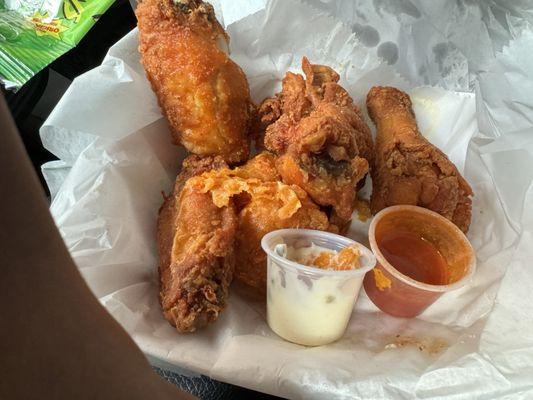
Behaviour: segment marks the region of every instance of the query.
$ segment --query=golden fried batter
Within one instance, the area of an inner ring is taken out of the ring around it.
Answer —
[[[220,155],[229,163],[242,162],[248,158],[249,150],[249,132],[252,109],[248,84],[242,70],[227,55],[229,38],[216,19],[212,7],[200,0],[143,0],[136,9],[138,22],[141,59],[154,91],[164,114],[169,121],[174,141],[185,146],[188,151],[203,156]]]
[[[240,167],[236,168],[232,171],[233,175],[246,179],[258,179],[265,182],[271,182],[282,180],[276,168],[275,163],[276,157],[274,154],[267,152],[263,152],[250,159],[247,163]]]
[[[445,154],[424,138],[419,132],[409,96],[396,88],[388,87],[373,87],[367,95],[367,105],[369,113],[377,128],[375,167],[372,171],[373,187],[371,202],[372,213],[375,213],[388,206],[403,204],[421,206],[437,212],[453,222],[464,232],[468,231],[471,218],[471,202],[472,190],[468,184]]]
[[[193,178],[188,181],[199,193],[210,193],[214,204],[220,207],[226,207],[233,201],[237,208],[238,225],[235,244],[235,279],[264,292],[266,285],[266,255],[261,248],[260,241],[264,234],[277,229],[288,228],[303,228],[335,231],[336,227],[330,225],[327,216],[309,197],[304,190],[295,185],[288,185],[280,182],[275,166],[275,156],[269,153],[262,153],[252,159],[245,165],[234,170],[226,169],[214,170]]]
[[[274,230],[286,228],[301,228],[323,230],[336,230],[330,226],[327,215],[314,204],[304,190],[295,185],[287,185],[280,182],[265,182],[253,191],[250,201],[240,212],[238,216],[238,227],[235,245],[235,255],[236,259],[235,274],[236,279],[248,285],[258,289],[263,294],[266,290],[267,269],[266,262],[267,257],[260,244],[262,237],[266,234]]]
[[[184,161],[182,173],[177,178],[174,193],[166,198],[159,212],[157,238],[159,255],[160,301],[165,318],[181,332],[192,332],[217,319],[218,315],[225,307],[234,267],[234,241],[237,225],[237,218],[233,203],[220,208],[214,204],[210,194],[198,191],[188,178],[214,168],[228,167],[221,158],[201,159],[193,156]]]
[[[276,166],[285,183],[297,185],[304,189],[315,202],[323,206],[331,206],[333,210],[331,219],[337,226],[344,227],[350,221],[356,192],[356,186],[365,176],[373,159],[373,144],[369,129],[347,92],[338,83],[339,75],[327,66],[311,65],[305,57],[301,63],[306,79],[298,74],[288,73],[284,79],[282,91],[274,97],[263,101],[259,111],[259,128],[264,130],[264,146],[279,156]]]
[[[191,332],[217,319],[219,313],[224,309],[234,269],[236,279],[256,289],[258,293],[264,293],[266,286],[266,255],[261,248],[260,242],[264,234],[280,228],[302,228],[337,231],[337,227],[330,224],[327,216],[299,186],[283,184],[275,166],[276,156],[266,152],[260,154],[241,167],[230,169],[221,157],[208,157],[190,156],[184,161],[182,171],[176,180],[174,193],[165,200],[159,214],[157,236],[160,260],[159,269],[161,286],[160,299],[164,314],[168,321],[181,332]]]

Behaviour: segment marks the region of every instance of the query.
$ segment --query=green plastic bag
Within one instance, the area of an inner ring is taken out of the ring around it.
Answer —
[[[20,87],[38,72],[63,54],[77,45],[81,39],[115,0],[0,0],[0,79],[7,89],[16,89]]]

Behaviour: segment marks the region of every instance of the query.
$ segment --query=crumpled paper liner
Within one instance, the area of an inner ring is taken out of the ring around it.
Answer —
[[[157,212],[162,201],[161,190],[169,192],[185,151],[170,144],[170,134],[139,62],[136,30],[112,47],[102,65],[76,79],[40,131],[44,145],[62,160],[42,167],[53,191],[52,214],[78,267],[97,297],[133,338],[153,363],[174,369],[186,368],[224,381],[291,398],[368,398],[491,397],[533,390],[528,379],[533,374],[532,299],[533,274],[527,261],[532,259],[533,212],[524,205],[532,201],[533,146],[530,133],[531,86],[526,77],[532,76],[531,34],[515,41],[496,55],[476,82],[477,94],[452,92],[429,86],[418,87],[404,78],[365,45],[332,13],[295,0],[254,1],[244,9],[229,1],[217,2],[216,9],[223,12],[231,40],[232,56],[247,74],[255,102],[276,92],[287,70],[299,71],[301,56],[308,56],[311,62],[329,64],[340,72],[342,83],[363,110],[366,93],[372,85],[395,85],[411,93],[421,131],[450,156],[471,184],[475,192],[473,220],[469,236],[477,253],[478,270],[470,286],[443,296],[417,319],[407,320],[385,316],[361,293],[345,336],[335,344],[310,349],[283,341],[266,326],[264,305],[246,298],[234,285],[228,308],[214,325],[193,334],[179,335],[163,318],[157,299],[155,228]],[[368,225],[354,219],[349,235],[364,242]],[[438,354],[431,354],[417,347],[416,343],[446,343]],[[421,31],[405,38],[414,49],[425,33]],[[234,14],[243,10],[250,15]]]

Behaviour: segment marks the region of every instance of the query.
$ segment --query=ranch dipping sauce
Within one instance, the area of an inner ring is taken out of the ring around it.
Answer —
[[[346,316],[351,314],[354,302],[353,294],[357,290],[356,283],[352,281],[344,282],[335,277],[323,277],[319,279],[312,279],[304,275],[296,274],[289,274],[278,271],[278,273],[269,274],[270,283],[267,294],[268,322],[271,328],[282,337],[292,342],[309,345],[316,345],[334,341],[343,334],[348,321]],[[313,262],[305,263],[301,262],[307,260],[311,261],[325,254],[339,254],[323,247],[314,245],[298,249],[284,244],[280,244],[275,247],[276,252],[289,260],[310,266]],[[359,259],[354,267],[359,268]]]
[[[342,337],[350,318],[356,298],[361,287],[364,274],[374,266],[375,260],[371,252],[363,246],[347,238],[326,232],[294,229],[288,229],[269,233],[263,239],[263,247],[268,255],[267,310],[267,321],[273,331],[286,340],[303,345],[314,346],[330,343]]]

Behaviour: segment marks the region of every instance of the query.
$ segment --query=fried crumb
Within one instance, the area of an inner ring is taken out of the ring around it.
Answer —
[[[354,245],[346,247],[339,252],[323,251],[317,254],[312,254],[300,259],[296,259],[295,261],[301,264],[316,267],[322,269],[337,270],[341,271],[346,270],[356,269],[360,267],[360,259],[361,253],[358,247]]]
[[[364,199],[356,198],[354,202],[354,209],[357,211],[358,215],[358,219],[362,222],[366,222],[372,215],[370,207],[370,203],[369,200]]]
[[[374,278],[376,286],[379,291],[383,291],[387,289],[391,288],[392,284],[391,280],[383,273],[383,271],[377,268],[373,269]]]
[[[449,347],[449,343],[445,340],[441,338],[431,337],[418,338],[413,336],[405,336],[397,334],[392,341],[385,346],[385,349],[389,349],[400,348],[407,346],[415,346],[420,351],[432,355],[438,354],[448,347]]]

